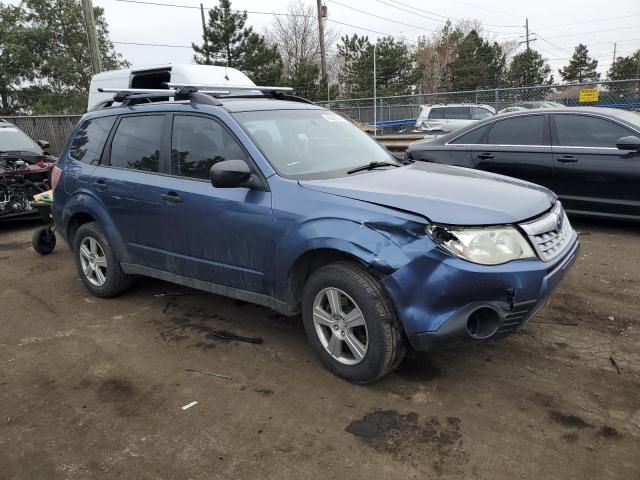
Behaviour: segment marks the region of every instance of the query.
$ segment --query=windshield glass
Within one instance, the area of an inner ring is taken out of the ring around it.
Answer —
[[[11,151],[29,151],[42,156],[42,150],[30,137],[20,130],[14,127],[0,127],[0,153]]]
[[[343,117],[327,110],[277,110],[234,113],[235,117],[250,135],[278,173],[283,176],[298,179],[329,178],[346,175],[348,170],[373,162],[388,162],[400,165],[398,161],[384,148],[357,127]]]

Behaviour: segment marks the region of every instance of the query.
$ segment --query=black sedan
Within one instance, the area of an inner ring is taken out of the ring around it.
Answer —
[[[531,110],[501,114],[479,122],[433,140],[413,142],[406,153],[409,159],[473,168],[519,178],[548,187],[558,195],[568,213],[625,219],[640,220],[640,113],[615,109],[591,107],[564,108]]]

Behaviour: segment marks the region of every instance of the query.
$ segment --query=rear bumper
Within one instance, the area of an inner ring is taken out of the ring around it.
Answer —
[[[503,338],[519,329],[541,308],[575,262],[580,247],[577,238],[563,255],[550,264],[537,260],[516,261],[503,265],[490,267],[472,264],[435,251],[415,260],[383,280],[385,288],[395,305],[411,344],[415,350],[430,351],[446,347]],[[484,321],[485,329],[479,331],[472,326]]]

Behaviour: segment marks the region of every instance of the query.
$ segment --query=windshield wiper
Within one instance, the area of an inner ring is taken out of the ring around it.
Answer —
[[[368,170],[372,170],[376,168],[390,166],[398,167],[401,166],[394,163],[383,161],[375,161],[369,163],[365,165],[360,166],[347,171],[347,174],[352,174],[361,171]]]

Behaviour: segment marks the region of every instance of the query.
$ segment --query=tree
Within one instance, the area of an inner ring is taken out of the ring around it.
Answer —
[[[577,82],[581,83],[587,81],[599,80],[601,74],[597,72],[598,61],[589,57],[588,48],[583,44],[578,44],[568,65],[559,70],[560,75],[564,81],[571,82]]]
[[[411,93],[411,89],[414,84],[415,76],[413,65],[413,57],[407,45],[403,41],[398,42],[390,36],[377,40],[376,51],[377,83],[377,92],[379,96],[406,94]],[[373,63],[374,47],[366,36],[359,36],[355,34],[351,37],[346,36],[341,39],[342,43],[338,45],[338,55],[344,63],[342,71],[339,76],[344,89],[344,93],[348,96],[373,96]]]
[[[536,50],[528,49],[513,57],[505,76],[506,83],[511,86],[530,86],[548,84],[553,84],[553,76],[550,75],[551,69],[542,56]]]
[[[86,102],[91,78],[93,74],[87,44],[86,30],[80,0],[24,0],[22,5],[25,17],[32,32],[46,32],[46,41],[40,44],[41,51],[33,52],[40,62],[34,84],[28,89],[32,98],[32,109],[40,113],[80,113],[86,110]],[[94,15],[96,22],[98,43],[101,54],[103,69],[107,70],[125,67],[129,64],[115,51],[109,37],[108,28],[102,7],[94,7]]]
[[[610,80],[616,80],[633,79],[637,77],[639,69],[640,57],[640,50],[637,50],[636,52],[628,56],[622,57],[617,57],[614,64],[610,68],[607,74]]]
[[[225,66],[236,68],[246,74],[257,84],[270,84],[277,83],[281,75],[282,62],[278,51],[273,47],[268,46],[263,36],[255,33],[251,27],[245,27],[248,13],[232,11],[230,0],[220,0],[219,5],[209,10],[209,18],[203,36],[203,46],[192,44],[195,53],[194,58],[197,63],[202,64]]]
[[[418,79],[418,91],[426,93],[442,91],[446,91],[451,89],[449,70],[451,64],[456,58],[458,43],[464,35],[462,31],[458,28],[454,28],[449,20],[442,29],[429,39],[425,38],[420,38],[416,50],[416,72]]]
[[[7,115],[19,113],[24,109],[24,100],[20,94],[21,85],[34,81],[37,75],[38,67],[42,61],[41,53],[45,43],[45,32],[31,28],[28,23],[24,10],[20,7],[16,6],[0,4],[0,114]]]
[[[506,62],[506,57],[498,43],[485,40],[473,29],[457,45],[457,57],[450,65],[449,69],[454,90],[470,90],[480,88],[495,88],[501,85]]]

